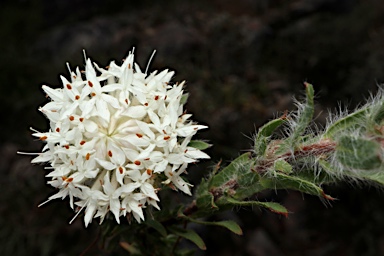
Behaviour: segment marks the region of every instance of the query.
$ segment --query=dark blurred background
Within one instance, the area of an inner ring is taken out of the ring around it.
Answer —
[[[93,242],[98,231],[97,221],[84,230],[81,217],[71,225],[67,225],[73,214],[66,201],[57,200],[40,208],[36,206],[54,192],[45,183],[43,166],[30,166],[31,158],[16,155],[16,150],[36,152],[43,146],[31,137],[30,125],[39,130],[47,130],[47,121],[36,109],[46,101],[40,85],[59,86],[59,75],[68,75],[65,63],[70,62],[71,66],[83,66],[83,51],[103,67],[113,59],[121,61],[134,46],[137,61],[144,69],[152,50],[158,50],[149,70],[168,68],[176,70],[174,81],[187,80],[187,90],[190,94],[187,110],[194,114],[194,119],[211,127],[197,137],[209,140],[214,146],[208,151],[213,160],[192,169],[196,180],[207,173],[210,166],[222,159],[226,162],[252,146],[250,138],[260,125],[287,109],[293,110],[292,96],[301,94],[304,80],[314,84],[317,94],[317,122],[323,125],[329,109],[336,109],[338,101],[352,109],[377,89],[377,85],[384,82],[384,0],[236,0],[155,1],[89,0],[3,0],[0,4],[0,152],[1,156],[0,169],[0,255],[78,255]],[[215,228],[197,230],[207,242],[208,250],[200,255],[250,255],[254,256],[275,255],[384,255],[384,193],[373,184],[360,185],[344,183],[337,186],[326,186],[325,190],[339,200],[328,205],[316,198],[289,191],[272,192],[259,195],[259,199],[274,200],[283,203],[292,213],[286,218],[257,209],[235,209],[214,218],[231,218],[240,222],[245,234],[239,237]],[[121,255],[98,252],[93,246],[86,255]]]

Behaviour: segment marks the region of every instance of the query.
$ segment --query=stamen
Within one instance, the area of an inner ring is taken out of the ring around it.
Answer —
[[[84,204],[80,209],[71,220],[69,223],[69,224],[73,224],[72,223],[77,217],[83,209],[84,209],[88,202],[88,199],[87,202],[84,203]]]
[[[45,204],[52,200],[53,199],[49,199],[47,200],[42,203],[37,206],[40,207]]]
[[[145,72],[146,75],[148,70],[148,69],[151,62],[156,52],[156,50],[154,50],[148,62]]]
[[[39,155],[42,153],[35,153],[23,152],[17,151],[17,154],[26,155]]]

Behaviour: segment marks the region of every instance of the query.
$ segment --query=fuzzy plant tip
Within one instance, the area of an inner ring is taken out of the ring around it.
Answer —
[[[172,83],[173,71],[165,70],[148,74],[142,71],[134,61],[134,54],[132,50],[120,66],[113,61],[105,68],[100,67],[85,56],[85,71],[80,71],[78,66],[74,71],[68,66],[70,78],[61,76],[62,87],[54,88],[44,85],[43,89],[50,101],[38,109],[49,119],[50,130],[41,132],[33,129],[33,135],[45,144],[42,150],[31,162],[46,164],[48,183],[58,191],[42,204],[58,198],[69,198],[70,207],[77,212],[74,218],[83,211],[85,226],[92,222],[92,218],[100,218],[100,224],[110,211],[118,224],[121,216],[132,217],[139,223],[144,219],[144,210],[148,205],[160,210],[158,193],[165,185],[191,196],[190,185],[182,176],[190,163],[210,157],[202,151],[190,140],[200,130],[208,127],[197,124],[190,119],[192,115],[185,112],[183,106],[186,100],[186,95],[183,91],[184,82]]]

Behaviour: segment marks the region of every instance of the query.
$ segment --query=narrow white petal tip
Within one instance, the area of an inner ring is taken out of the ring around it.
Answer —
[[[47,200],[42,203],[37,206],[40,207],[44,205],[50,201],[52,200],[50,199]]]
[[[41,153],[35,153],[23,152],[17,151],[17,154],[24,155],[38,155]]]
[[[70,221],[69,224],[72,224],[73,222],[81,212],[84,208],[86,206],[84,205],[75,215]],[[86,226],[87,228],[87,223]]]

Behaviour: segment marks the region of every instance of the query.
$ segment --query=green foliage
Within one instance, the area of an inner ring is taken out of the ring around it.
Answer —
[[[354,169],[369,170],[380,168],[382,164],[381,153],[381,148],[378,142],[367,139],[344,135],[338,139],[338,145],[336,151],[336,157],[338,161],[346,167],[349,167]]]
[[[204,221],[196,219],[190,218],[185,215],[181,212],[179,212],[179,217],[195,223],[196,223],[209,226],[216,226],[223,227],[238,235],[242,235],[243,233],[239,225],[235,222],[230,220],[222,221],[214,221],[212,222],[208,221]]]
[[[198,234],[194,231],[190,229],[186,229],[180,228],[176,226],[170,226],[172,227],[168,227],[169,231],[174,234],[178,236],[182,237],[192,242],[197,245],[199,249],[204,250],[206,250],[206,246],[204,242]]]
[[[209,144],[203,141],[199,140],[193,140],[189,142],[188,146],[201,150],[204,150],[212,146],[210,145],[212,144]]]
[[[260,128],[255,139],[254,144],[254,151],[256,155],[260,156],[264,156],[271,136],[275,130],[283,124],[285,119],[285,115],[283,117],[269,121],[269,122]]]
[[[146,254],[148,244],[161,254],[174,255],[192,255],[190,250],[182,250],[176,249],[180,239],[186,239],[192,242],[200,249],[205,250],[206,246],[201,237],[193,230],[189,228],[188,223],[194,223],[207,226],[219,226],[241,236],[242,231],[238,224],[231,220],[217,221],[212,222],[202,219],[221,211],[227,210],[237,206],[244,207],[259,207],[280,215],[287,216],[290,211],[277,202],[262,202],[254,199],[254,195],[267,190],[294,190],[306,194],[316,196],[324,200],[335,200],[332,196],[326,194],[321,184],[333,183],[345,179],[351,179],[357,181],[371,181],[384,186],[383,158],[384,132],[383,122],[384,114],[383,93],[381,92],[363,107],[348,115],[342,114],[329,123],[324,131],[315,131],[308,128],[311,124],[314,112],[314,93],[312,85],[305,83],[306,97],[304,103],[297,103],[298,111],[283,116],[269,122],[260,128],[254,139],[253,151],[240,155],[224,168],[220,168],[220,163],[214,168],[206,179],[202,179],[195,192],[195,198],[190,204],[163,210],[154,214],[152,219],[147,219],[144,223],[146,228],[137,224],[130,226],[129,231],[122,228],[117,229],[108,229],[112,239],[120,234],[124,238],[124,242],[119,245],[134,255],[136,253]],[[203,141],[191,141],[189,146],[202,150],[208,148],[209,144]],[[275,133],[281,125],[287,136],[277,137]]]

